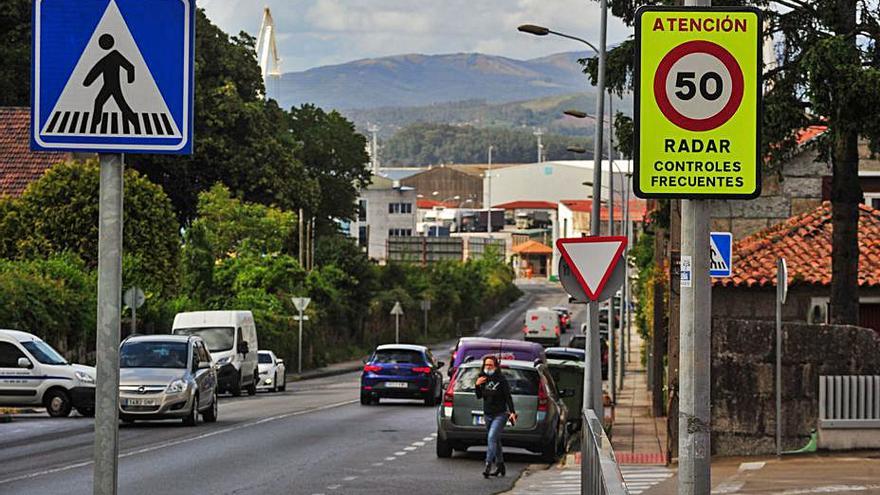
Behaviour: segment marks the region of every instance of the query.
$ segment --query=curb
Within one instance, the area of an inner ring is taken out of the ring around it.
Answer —
[[[313,372],[307,372],[300,375],[288,375],[284,378],[289,381],[296,382],[341,375],[358,371],[362,369],[363,364],[352,365],[333,369],[321,370],[316,370]]]

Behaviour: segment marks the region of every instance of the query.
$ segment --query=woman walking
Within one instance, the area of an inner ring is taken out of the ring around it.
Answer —
[[[475,391],[477,398],[483,400],[483,410],[488,437],[485,469],[483,473],[484,477],[497,476],[504,476],[506,472],[503,457],[501,437],[505,426],[509,419],[513,425],[517,418],[508,382],[502,374],[497,356],[486,356],[483,360],[483,366],[481,372],[476,381]],[[491,470],[493,463],[497,466],[495,472]]]

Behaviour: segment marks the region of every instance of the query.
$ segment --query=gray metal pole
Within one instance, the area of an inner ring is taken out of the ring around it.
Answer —
[[[704,200],[682,200],[681,231],[681,260],[691,257],[691,286],[682,285],[680,292],[680,381],[679,430],[679,495],[704,495],[710,492],[710,467],[711,461],[710,438],[711,428],[710,405],[711,339],[711,283],[709,275],[710,261],[709,230],[710,222],[709,202]]]
[[[133,301],[132,310],[131,332],[132,335],[135,335],[137,326],[136,321],[136,301]]]
[[[298,346],[298,374],[302,375],[302,358],[303,336],[303,325],[304,313],[301,309],[299,312],[299,323]]]
[[[488,149],[488,168],[486,177],[487,179],[487,196],[486,200],[487,212],[487,220],[488,224],[487,231],[490,235],[492,232],[492,210],[491,199],[492,163],[494,146],[490,145]]]
[[[425,337],[427,340],[428,336],[428,309],[424,309],[423,311],[424,325],[424,329]]]
[[[619,310],[620,328],[621,335],[620,339],[619,384],[619,388],[623,389],[626,365],[626,355],[627,357],[626,342],[627,336],[629,330],[628,321],[629,316],[628,312],[629,298],[629,270],[628,261],[629,242],[628,243],[623,255],[624,268],[624,283],[621,293],[621,302]],[[624,181],[624,177],[620,177],[623,185],[623,209],[621,222],[622,234],[629,241],[628,198],[628,184]]]
[[[399,315],[395,315],[395,325],[396,337],[395,342],[399,344],[400,341],[399,336]]]
[[[782,266],[782,258],[777,261],[777,282],[776,305],[776,388],[776,453],[779,458],[782,454],[782,423],[783,419],[782,402],[782,305],[783,283],[780,279],[783,274]]]
[[[98,258],[98,287],[96,353],[97,371],[96,390],[93,494],[98,495],[115,495],[117,491],[118,469],[118,432],[119,354],[121,311],[123,210],[123,154],[100,154],[99,231]]]

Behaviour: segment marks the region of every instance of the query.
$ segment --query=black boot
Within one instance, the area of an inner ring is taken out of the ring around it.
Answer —
[[[482,473],[484,477],[488,479],[492,474],[491,470],[492,466],[492,462],[486,462],[484,471]]]
[[[491,472],[491,476],[502,477],[506,476],[506,471],[505,464],[503,463],[499,463],[496,465],[496,469],[492,474]]]

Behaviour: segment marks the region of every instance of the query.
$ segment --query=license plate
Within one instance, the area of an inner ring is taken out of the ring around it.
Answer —
[[[540,332],[536,330],[531,330],[530,329],[529,334],[537,334]]]
[[[155,399],[125,399],[125,405],[130,406],[152,406],[156,405]]]
[[[405,382],[386,382],[385,385],[386,388],[407,388],[408,384]]]
[[[473,415],[473,425],[478,426],[485,426],[485,417],[482,415]]]

